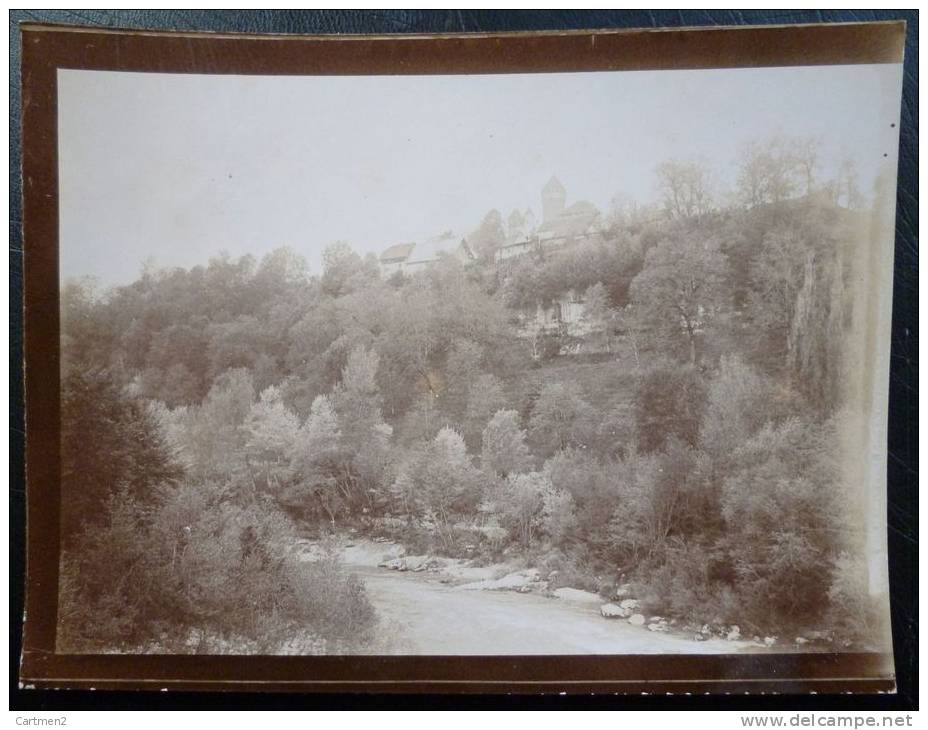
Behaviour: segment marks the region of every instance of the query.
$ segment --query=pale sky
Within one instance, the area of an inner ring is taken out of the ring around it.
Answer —
[[[732,175],[733,159],[743,141],[779,134],[825,136],[828,166],[852,152],[865,192],[882,164],[896,162],[900,65],[462,76],[290,77],[150,74],[59,70],[60,257],[62,277],[93,275],[105,286],[135,280],[146,258],[161,266],[195,266],[224,251],[235,257],[249,253],[258,256],[286,244],[307,258],[312,272],[319,273],[323,247],[343,239],[361,253],[379,252],[393,243],[413,241],[450,229],[465,233],[473,229],[487,211],[531,208],[540,219],[540,188],[555,173],[567,189],[568,203],[585,198],[605,212],[616,193],[644,202],[655,198],[654,167],[668,158],[705,158],[723,181]]]

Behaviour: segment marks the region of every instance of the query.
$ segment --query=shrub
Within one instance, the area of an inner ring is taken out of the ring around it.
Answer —
[[[864,643],[875,639],[881,628],[868,591],[868,571],[865,559],[843,552],[836,557],[832,568],[828,596],[829,607],[827,619],[828,626],[844,637],[847,641]]]
[[[498,410],[490,420],[482,434],[482,467],[486,470],[504,477],[509,473],[522,471],[531,465],[531,456],[525,441],[526,432],[520,428],[518,413],[513,410]]]
[[[288,519],[269,498],[241,501],[229,496],[241,493],[234,485],[185,485],[165,492],[154,506],[144,509],[123,494],[112,500],[101,527],[83,531],[73,550],[65,554],[62,569],[59,651],[124,651],[139,647],[168,646],[174,651],[207,650],[211,651],[276,653],[297,651],[300,636],[306,651],[316,651],[321,646],[329,651],[362,646],[370,639],[375,616],[359,581],[344,575],[332,554],[316,564],[299,563],[292,552],[296,536]]]
[[[401,466],[393,487],[393,492],[404,512],[413,514],[431,523],[446,550],[451,549],[454,542],[452,526],[458,517],[474,515],[480,498],[483,477],[471,462],[462,436],[450,428],[443,428],[434,439],[412,449]]]
[[[710,623],[721,624],[741,621],[738,598],[730,586],[713,578],[717,563],[722,557],[716,551],[692,542],[675,541],[651,561],[640,566],[633,583],[644,610],[650,613],[674,616],[698,624]]]
[[[785,621],[801,616],[806,620],[820,619],[826,605],[822,593],[822,574],[830,565],[836,542],[832,527],[841,524],[836,517],[835,502],[837,465],[833,464],[833,428],[829,425],[791,419],[778,426],[768,424],[735,453],[733,473],[725,481],[722,498],[722,511],[727,527],[727,545],[745,604],[758,623]]]
[[[592,438],[595,428],[595,414],[593,408],[586,402],[582,389],[573,381],[545,384],[533,408],[530,423],[530,436],[542,453],[549,455],[569,447],[585,447]]]
[[[543,530],[554,544],[561,544],[576,533],[578,523],[575,510],[574,499],[568,491],[551,486],[542,492],[542,504],[541,525]]]
[[[538,472],[510,475],[507,479],[499,482],[490,490],[484,509],[498,514],[501,525],[508,531],[510,537],[526,547],[531,544],[541,523],[543,504],[543,493],[551,489],[550,482],[545,474]]]
[[[624,463],[610,459],[598,460],[595,455],[584,449],[568,449],[558,453],[545,463],[544,470],[555,490],[567,492],[573,499],[576,522],[575,534],[585,540],[589,540],[605,526],[619,501],[621,492],[628,487],[628,480]]]
[[[637,390],[635,407],[639,448],[645,453],[660,450],[668,437],[672,435],[690,445],[696,445],[706,399],[706,387],[699,370],[691,365],[679,365],[667,360],[656,360],[654,364],[643,374]]]

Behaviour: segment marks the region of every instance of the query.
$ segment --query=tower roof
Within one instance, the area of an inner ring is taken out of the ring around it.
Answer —
[[[554,176],[552,176],[542,189],[543,194],[551,194],[555,193],[560,194],[565,194],[566,190],[559,180]]]

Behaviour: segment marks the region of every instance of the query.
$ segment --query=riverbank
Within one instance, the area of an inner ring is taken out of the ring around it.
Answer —
[[[711,636],[701,640],[665,622],[660,630],[649,629],[650,620],[644,625],[634,625],[623,618],[604,618],[600,609],[607,602],[594,593],[573,589],[545,590],[545,580],[535,572],[507,564],[480,566],[466,560],[405,555],[404,547],[392,542],[342,538],[337,548],[347,569],[361,578],[385,630],[391,633],[388,651],[395,654],[464,655],[590,654],[722,654],[770,650],[751,641],[725,639]],[[310,560],[313,548],[308,542],[303,549]]]

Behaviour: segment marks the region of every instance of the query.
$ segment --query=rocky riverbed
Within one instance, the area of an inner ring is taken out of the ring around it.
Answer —
[[[343,541],[339,548],[346,567],[364,580],[370,598],[391,638],[387,649],[390,653],[471,655],[528,654],[710,654],[762,651],[766,648],[734,636],[730,639],[710,634],[698,639],[659,617],[649,617],[632,611],[619,616],[608,616],[608,603],[596,594],[567,587],[548,591],[545,578],[536,570],[504,565],[476,566],[465,560],[406,555],[401,545],[360,539]],[[312,548],[303,553],[311,560]]]

